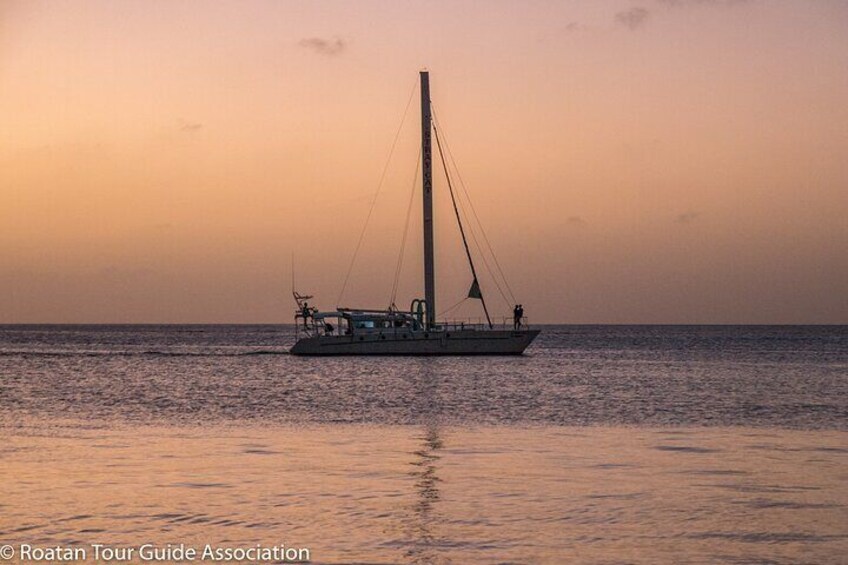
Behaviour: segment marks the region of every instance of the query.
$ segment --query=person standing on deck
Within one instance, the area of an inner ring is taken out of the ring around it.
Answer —
[[[304,302],[303,306],[302,307],[302,313],[304,330],[308,328],[307,322],[307,318],[311,315],[311,310],[309,306],[308,307],[308,302]]]

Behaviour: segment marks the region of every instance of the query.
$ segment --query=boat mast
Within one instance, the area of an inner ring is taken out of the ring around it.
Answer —
[[[434,234],[432,184],[431,114],[429,84],[429,71],[420,71],[422,146],[423,221],[425,297],[426,305],[426,328],[433,328],[436,323],[434,255]]]

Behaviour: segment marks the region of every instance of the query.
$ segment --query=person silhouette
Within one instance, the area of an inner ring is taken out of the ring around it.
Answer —
[[[308,328],[307,322],[307,318],[311,315],[311,310],[308,305],[308,302],[304,302],[302,308],[303,325],[305,329]]]
[[[520,328],[521,320],[521,312],[520,305],[516,304],[513,309],[514,323],[514,330],[518,330]]]

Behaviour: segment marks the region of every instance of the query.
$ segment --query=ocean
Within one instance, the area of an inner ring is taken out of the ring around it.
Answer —
[[[23,563],[22,546],[77,548],[101,544],[116,547],[272,547],[308,548],[312,563],[844,563],[848,554],[848,326],[548,326],[524,356],[451,358],[301,358],[286,354],[295,337],[291,326],[30,325],[0,327],[0,541],[16,550],[10,561]]]

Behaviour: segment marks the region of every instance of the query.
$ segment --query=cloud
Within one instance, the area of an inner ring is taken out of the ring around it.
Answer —
[[[677,216],[675,222],[681,224],[687,224],[691,223],[701,215],[699,213],[692,211],[687,211]]]
[[[730,6],[749,2],[751,0],[657,0],[658,3],[671,7],[698,5],[715,5]]]
[[[645,24],[650,14],[648,10],[642,7],[634,7],[627,10],[616,13],[613,20],[618,24],[626,27],[631,30],[636,30]]]
[[[198,131],[204,127],[202,123],[194,122],[190,122],[180,119],[180,130],[184,132],[190,133],[194,133]]]
[[[340,54],[346,49],[347,45],[345,41],[338,37],[331,39],[327,39],[315,37],[301,39],[299,43],[300,46],[317,54],[328,56],[335,56]]]
[[[578,216],[571,216],[566,219],[566,223],[569,225],[573,226],[577,226],[584,225],[586,222],[582,217]]]

